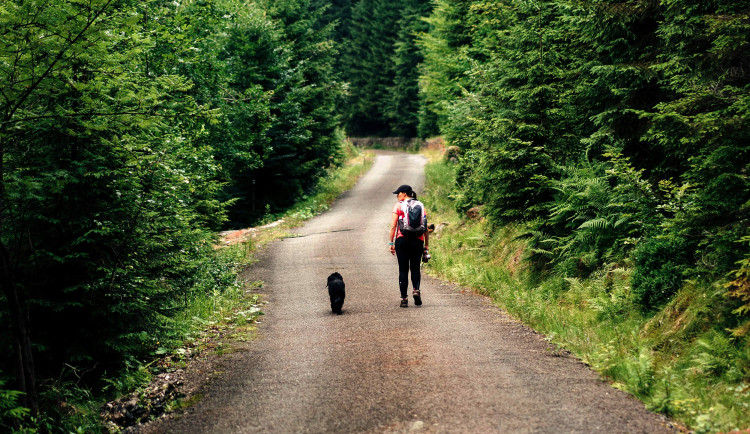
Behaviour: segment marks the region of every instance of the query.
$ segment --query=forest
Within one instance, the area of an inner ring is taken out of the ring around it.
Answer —
[[[449,193],[460,213],[477,206],[493,231],[520,224],[531,247],[526,260],[539,276],[585,277],[606,269],[629,267],[632,304],[646,316],[660,311],[687,282],[719,296],[706,325],[746,358],[735,368],[717,365],[747,387],[750,361],[750,1],[628,0],[185,0],[58,0],[34,2],[12,0],[0,4],[0,347],[0,428],[61,418],[59,384],[71,379],[98,397],[112,377],[147,362],[170,340],[178,340],[175,324],[195,299],[212,296],[236,285],[236,271],[213,249],[217,231],[254,225],[310,194],[328,169],[342,165],[344,136],[443,137],[456,159],[456,181]]]
[[[632,259],[634,265],[633,290],[644,311],[656,308],[671,297],[685,279],[723,280],[738,269],[733,287],[739,296],[746,296],[749,213],[748,80],[750,29],[748,2],[627,2],[480,2],[440,1],[429,21],[433,28],[419,40],[426,56],[421,68],[423,111],[420,125],[427,131],[438,131],[460,150],[456,196],[460,209],[482,204],[485,216],[498,226],[511,222],[531,222],[535,264],[556,273],[571,277],[586,275],[608,263]],[[747,332],[747,325],[736,324],[739,335]]]

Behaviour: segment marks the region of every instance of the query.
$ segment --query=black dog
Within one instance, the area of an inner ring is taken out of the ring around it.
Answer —
[[[333,313],[341,315],[345,297],[345,285],[342,276],[338,272],[334,272],[329,276],[327,285]]]

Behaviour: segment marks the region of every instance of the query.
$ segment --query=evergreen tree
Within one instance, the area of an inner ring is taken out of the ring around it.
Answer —
[[[383,136],[394,135],[413,137],[417,134],[419,105],[418,76],[417,66],[424,60],[417,44],[418,35],[427,29],[427,23],[423,20],[432,8],[432,2],[425,0],[400,0],[395,2],[383,0],[360,0],[353,3],[350,14],[345,22],[346,29],[339,28],[338,35],[341,41],[341,60],[336,64],[348,86],[348,99],[343,111],[347,132],[351,135],[370,135]]]
[[[324,13],[322,21],[323,25],[333,24],[335,28],[332,37],[338,47],[344,44],[349,38],[349,28],[351,24],[351,19],[352,9],[357,0],[316,0],[313,4],[313,8],[318,9],[322,9]],[[336,60],[337,70],[341,71],[340,55]]]
[[[232,215],[236,220],[237,209],[243,209],[252,187],[246,180],[249,172],[262,166],[271,153],[270,142],[267,134],[272,122],[270,98],[278,80],[289,66],[279,49],[281,36],[260,6],[232,0],[204,1],[178,3],[170,2],[152,2],[144,13],[155,49],[151,51],[148,63],[150,75],[155,76],[166,73],[179,74],[194,83],[191,93],[198,103],[210,109],[213,116],[209,123],[206,119],[184,120],[187,133],[191,135],[197,146],[210,148],[221,168],[221,177],[225,185],[221,200],[233,203]],[[184,29],[176,38],[171,30],[176,26]],[[222,222],[209,218],[214,230]]]
[[[420,102],[422,106],[418,126],[420,136],[431,135],[440,132],[450,140],[451,136],[444,131],[443,127],[450,117],[449,107],[462,96],[462,92],[469,84],[467,73],[470,68],[470,60],[467,54],[472,40],[466,20],[471,0],[437,0],[431,14],[426,20],[429,26],[428,31],[421,33],[418,43],[424,59],[419,68],[420,78]]]
[[[261,175],[259,203],[270,203],[269,197],[283,197],[284,205],[309,189],[338,156],[336,107],[343,92],[332,67],[335,51],[329,37],[333,26],[320,23],[322,10],[311,8],[309,1],[249,3],[233,0],[158,1],[98,0],[86,3],[56,0],[47,3],[5,2],[0,8],[0,63],[9,67],[0,69],[0,304],[2,371],[12,364],[24,405],[36,412],[35,376],[58,375],[63,362],[89,371],[93,382],[105,370],[111,373],[151,353],[168,336],[173,317],[184,309],[188,301],[207,288],[194,285],[214,256],[213,233],[226,222],[226,206],[234,202],[233,217],[247,223],[252,194],[251,179]]]
[[[383,114],[388,121],[390,130],[396,135],[400,136],[413,137],[417,136],[419,106],[418,65],[424,60],[417,45],[417,36],[427,30],[427,24],[422,18],[428,16],[432,5],[424,0],[405,0],[401,15],[396,24],[398,31],[394,47],[393,60],[394,72],[393,83],[389,89],[389,98]]]
[[[394,79],[395,70],[393,51],[397,36],[396,24],[402,8],[402,1],[393,2],[384,0],[361,0],[353,7],[349,40],[344,49],[345,57],[344,67],[346,80],[349,84],[349,98],[345,115],[347,130],[351,135],[390,135],[391,131],[384,113],[388,103],[389,91]]]
[[[562,139],[566,130],[561,65],[567,63],[567,51],[560,42],[561,34],[554,26],[561,13],[552,1],[542,5],[523,3],[511,8],[502,3],[475,2],[463,4],[466,17],[462,20],[454,20],[465,24],[467,37],[459,51],[471,67],[463,73],[467,84],[461,87],[462,95],[453,94],[454,101],[446,105],[441,128],[452,143],[460,147],[463,155],[457,171],[461,188],[459,207],[466,208],[480,203],[485,205],[485,213],[498,223],[538,217],[546,212],[546,204],[552,197],[548,180],[555,177],[558,170],[555,160],[564,158],[569,140]],[[445,80],[450,85],[454,80]]]
[[[736,241],[747,237],[748,169],[747,127],[748,78],[746,73],[748,36],[745,12],[748,2],[715,2],[698,5],[681,1],[626,3],[606,0],[586,3],[440,0],[429,19],[430,29],[419,39],[425,60],[421,66],[422,124],[427,131],[434,120],[450,143],[461,148],[457,183],[458,207],[484,205],[484,214],[495,224],[517,221],[532,222],[535,249],[563,275],[584,275],[606,263],[632,255],[636,265],[633,286],[639,300],[647,310],[670,298],[686,276],[720,278],[747,254]]]
[[[338,52],[332,39],[335,25],[324,20],[325,8],[318,8],[309,0],[266,1],[265,8],[277,23],[287,68],[274,82],[271,111],[275,119],[267,133],[272,148],[260,169],[248,170],[246,180],[256,184],[256,201],[264,206],[259,211],[268,205],[273,212],[292,205],[296,199],[310,192],[327,169],[338,160],[339,144],[336,133],[340,120],[338,112],[343,96],[343,85],[334,70],[334,61]]]
[[[657,233],[636,252],[637,273],[634,277],[634,288],[647,308],[657,305],[675,292],[685,277],[724,276],[740,260],[750,255],[747,243],[738,242],[748,235],[750,224],[750,182],[747,174],[750,167],[750,80],[748,50],[750,46],[750,24],[747,20],[748,1],[721,1],[697,4],[691,2],[676,1],[665,3],[658,31],[661,51],[652,69],[660,75],[660,83],[666,95],[650,109],[641,109],[636,112],[648,123],[643,138],[660,158],[650,164],[654,177],[658,177],[664,199],[665,220]]]
[[[219,188],[216,166],[209,149],[194,146],[185,136],[178,120],[202,115],[190,94],[191,82],[171,72],[153,75],[142,55],[153,45],[133,2],[94,1],[85,5],[60,1],[49,3],[5,2],[0,10],[3,37],[0,46],[0,58],[11,67],[2,70],[0,198],[0,244],[3,298],[11,316],[0,316],[4,326],[13,330],[11,342],[3,341],[4,354],[15,354],[18,389],[26,393],[23,404],[36,411],[35,375],[58,375],[60,362],[101,369],[148,350],[151,333],[160,329],[183,295],[184,287],[174,284],[190,273],[192,263],[210,252],[210,234],[203,225],[208,215],[221,222],[224,210],[215,198]]]

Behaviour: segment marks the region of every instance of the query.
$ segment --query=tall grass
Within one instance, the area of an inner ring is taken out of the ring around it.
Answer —
[[[431,212],[431,221],[437,224],[437,231],[431,238],[432,259],[426,268],[430,274],[470,287],[490,297],[511,315],[546,335],[550,341],[567,349],[611,381],[613,386],[628,392],[642,400],[649,409],[663,413],[689,426],[697,433],[730,431],[750,428],[750,345],[735,341],[723,327],[725,321],[716,307],[725,302],[724,289],[705,282],[687,282],[673,300],[657,313],[644,315],[635,305],[630,290],[632,270],[628,265],[606,265],[587,279],[574,279],[532,272],[525,259],[527,252],[526,241],[518,237],[525,232],[525,227],[512,225],[492,229],[481,220],[468,220],[457,214],[450,199],[454,177],[453,167],[434,153],[426,168],[427,186],[423,201]]]

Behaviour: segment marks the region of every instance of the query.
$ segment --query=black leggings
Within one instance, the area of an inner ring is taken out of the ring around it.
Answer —
[[[411,270],[411,278],[414,289],[419,289],[421,280],[420,267],[423,250],[424,242],[418,238],[398,237],[395,242],[395,250],[398,261],[399,269],[399,286],[402,298],[407,298],[408,282],[408,274]]]

